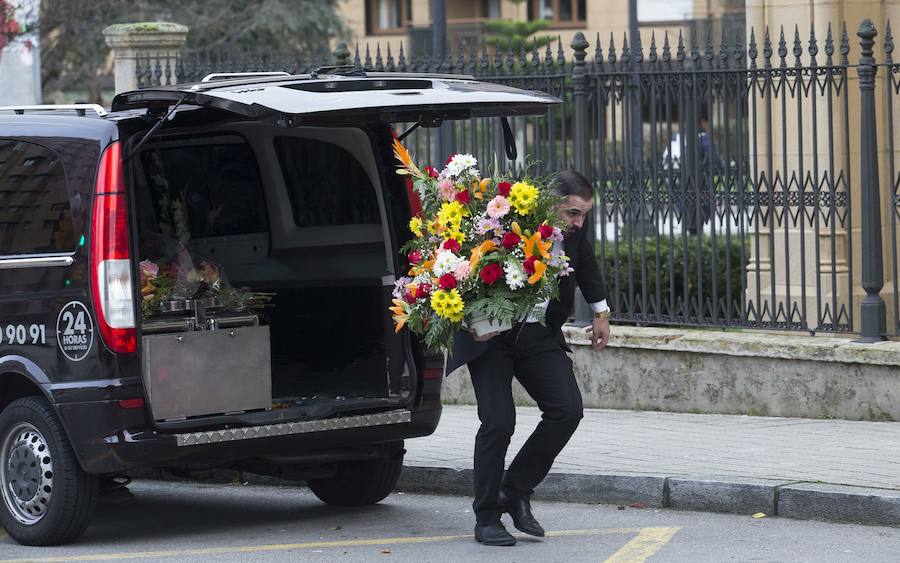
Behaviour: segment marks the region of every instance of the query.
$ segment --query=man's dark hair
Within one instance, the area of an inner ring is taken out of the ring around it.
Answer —
[[[593,188],[589,181],[576,171],[571,169],[567,169],[559,172],[556,177],[555,189],[558,195],[562,197],[573,195],[577,196],[589,201],[593,201],[594,192]]]

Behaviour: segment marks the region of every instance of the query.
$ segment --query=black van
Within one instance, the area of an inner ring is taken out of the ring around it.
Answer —
[[[102,481],[141,468],[203,469],[224,467],[304,481],[324,503],[359,506],[381,501],[395,486],[403,463],[403,439],[431,434],[439,421],[442,358],[429,357],[406,332],[395,334],[387,309],[396,280],[407,268],[397,251],[409,235],[406,225],[416,203],[406,180],[395,174],[392,147],[396,122],[432,127],[446,120],[544,113],[556,98],[456,76],[330,71],[294,76],[216,75],[217,80],[119,94],[108,112],[96,105],[0,107],[0,523],[14,539],[29,546],[70,542],[87,529]]]

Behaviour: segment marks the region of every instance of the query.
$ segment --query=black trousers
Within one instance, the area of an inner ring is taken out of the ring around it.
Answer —
[[[468,364],[477,401],[478,414],[481,424],[476,437],[474,461],[474,511],[479,524],[499,518],[501,511],[497,500],[500,490],[512,498],[528,497],[548,473],[555,459],[576,429],[583,415],[582,398],[574,377],[571,360],[548,328],[536,322],[518,326],[492,339],[486,352]],[[542,412],[542,419],[504,474],[505,457],[515,425],[515,413],[511,385],[514,376],[536,402]]]

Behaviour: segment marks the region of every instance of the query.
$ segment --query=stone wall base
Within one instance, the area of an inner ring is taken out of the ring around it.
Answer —
[[[833,418],[857,420],[900,421],[900,342],[858,344],[847,338],[752,332],[729,332],[613,326],[613,340],[605,351],[595,354],[581,328],[570,326],[565,329],[585,407],[794,417]],[[446,404],[475,404],[475,399],[465,366],[444,379],[443,397]],[[519,405],[535,405],[518,383],[514,383],[514,398]]]

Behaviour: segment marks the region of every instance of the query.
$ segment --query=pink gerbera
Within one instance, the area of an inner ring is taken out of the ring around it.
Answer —
[[[459,282],[466,280],[469,276],[471,272],[471,267],[469,261],[462,261],[456,268],[453,273],[455,279]]]
[[[496,220],[501,218],[508,214],[510,207],[508,200],[502,196],[496,196],[487,204],[487,213],[489,217]]]
[[[454,201],[457,191],[452,181],[446,178],[439,180],[438,186],[438,190],[441,197],[444,201]]]

